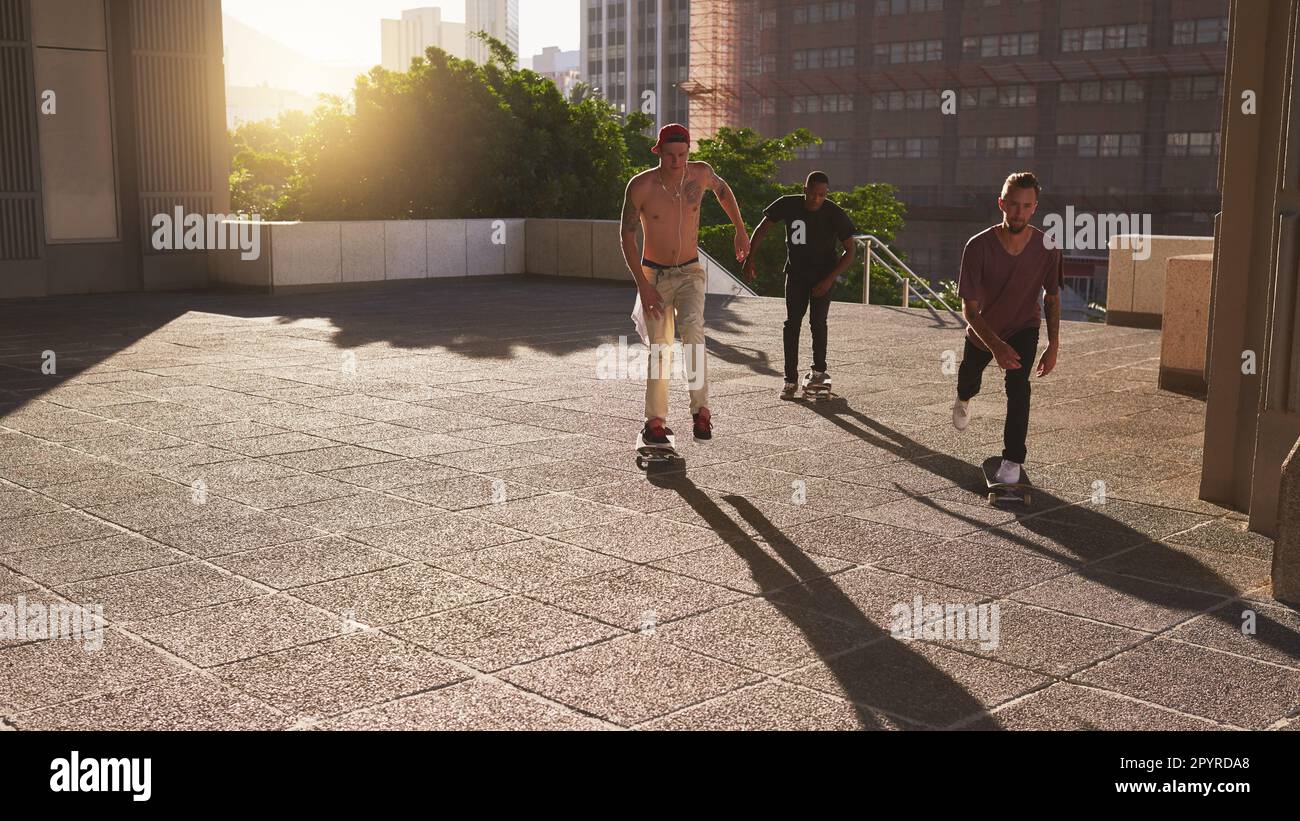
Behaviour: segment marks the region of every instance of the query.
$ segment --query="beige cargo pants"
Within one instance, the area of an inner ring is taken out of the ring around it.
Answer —
[[[651,346],[645,411],[647,419],[668,419],[670,382],[673,371],[673,346],[676,335],[680,333],[685,374],[689,384],[692,414],[708,407],[709,397],[704,312],[708,272],[697,262],[682,266],[660,270],[646,267],[642,270],[664,300],[664,316],[657,319],[647,314],[646,320]]]

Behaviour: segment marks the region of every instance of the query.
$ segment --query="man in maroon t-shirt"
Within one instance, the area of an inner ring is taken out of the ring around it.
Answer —
[[[1046,248],[1043,232],[1028,224],[1038,205],[1041,188],[1034,174],[1023,172],[1008,177],[998,204],[1005,217],[1002,224],[982,232],[968,241],[961,263],[959,292],[969,326],[964,356],[958,376],[958,400],[953,409],[953,425],[959,430],[966,430],[970,419],[969,401],[980,392],[984,370],[994,359],[1006,374],[1007,411],[1002,461],[996,480],[1010,484],[1021,481],[1021,469],[1026,459],[1031,393],[1029,370],[1037,354],[1042,314],[1046,313],[1049,343],[1036,371],[1040,378],[1048,376],[1056,367],[1059,349],[1060,289],[1063,283],[1063,254]]]

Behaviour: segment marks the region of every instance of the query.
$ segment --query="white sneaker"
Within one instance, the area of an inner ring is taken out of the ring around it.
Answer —
[[[971,415],[968,401],[964,401],[958,400],[953,408],[953,415],[952,419],[954,428],[959,431],[965,431],[969,426]]]
[[[995,476],[998,483],[1005,484],[1016,484],[1020,483],[1022,475],[1022,470],[1021,465],[1004,459],[1000,467]]]

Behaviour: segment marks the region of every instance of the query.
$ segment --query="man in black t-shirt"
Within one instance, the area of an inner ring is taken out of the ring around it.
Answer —
[[[744,275],[752,282],[755,274],[752,252],[759,247],[774,222],[786,224],[788,257],[785,269],[787,309],[788,316],[784,328],[785,381],[782,398],[791,398],[796,392],[799,379],[799,351],[802,321],[811,308],[811,324],[814,354],[811,383],[819,386],[827,381],[828,317],[831,299],[830,292],[836,281],[853,263],[856,256],[855,229],[847,213],[828,198],[829,180],[825,173],[815,172],[808,177],[803,196],[791,195],[780,198],[765,210],[763,220],[758,226],[751,241],[751,255],[744,265]]]

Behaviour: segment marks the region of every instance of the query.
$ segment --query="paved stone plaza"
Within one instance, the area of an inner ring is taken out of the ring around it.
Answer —
[[[1001,451],[1002,385],[993,369],[966,435],[948,423],[962,334],[955,321],[891,307],[834,306],[830,366],[840,400],[820,405],[780,402],[782,300],[711,301],[708,314],[717,440],[693,444],[684,385],[672,394],[685,471],[644,476],[630,451],[643,417],[643,381],[597,379],[598,348],[631,334],[632,289],[537,278],[458,281],[328,295],[117,295],[0,303],[0,602],[100,604],[108,624],[99,650],[76,641],[0,637],[0,715],[5,729],[1127,729],[1300,728],[1300,617],[1268,598],[1271,541],[1245,531],[1244,518],[1197,500],[1204,404],[1156,389],[1160,333],[1066,322],[1059,373],[1035,383],[1029,471],[1040,489],[1028,516],[988,506],[979,463]],[[917,600],[944,605],[998,604],[998,646],[960,638],[895,639],[893,609]],[[41,373],[47,350],[58,372]]]

